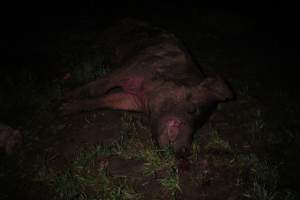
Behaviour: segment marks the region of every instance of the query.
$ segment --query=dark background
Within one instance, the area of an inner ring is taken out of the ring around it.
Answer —
[[[104,28],[112,22],[120,18],[130,16],[156,22],[171,20],[176,22],[176,20],[199,27],[204,16],[208,15],[225,16],[231,16],[231,18],[225,19],[226,25],[232,23],[238,23],[243,26],[242,31],[235,33],[240,35],[241,40],[235,42],[237,43],[242,42],[248,43],[250,48],[254,48],[257,53],[265,57],[268,63],[272,63],[272,69],[267,69],[278,79],[296,84],[294,79],[298,79],[294,72],[298,69],[296,54],[298,36],[296,32],[298,25],[296,5],[283,1],[261,1],[233,2],[227,1],[222,3],[215,1],[207,2],[203,1],[162,2],[150,1],[145,2],[123,1],[109,1],[110,3],[102,1],[91,1],[71,2],[59,2],[55,1],[47,2],[11,2],[7,5],[3,6],[4,11],[2,19],[4,20],[3,29],[6,56],[11,64],[16,61],[21,62],[31,61],[40,56],[36,50],[38,46],[44,43],[55,41],[61,32],[68,29],[73,29]],[[221,18],[216,17],[216,21]],[[219,22],[215,23],[224,23],[224,21]]]

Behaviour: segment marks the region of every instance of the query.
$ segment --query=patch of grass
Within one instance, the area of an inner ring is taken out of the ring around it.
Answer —
[[[264,185],[265,185],[271,190],[275,190],[278,184],[279,179],[279,175],[278,171],[277,166],[272,165],[266,161],[260,161],[251,170],[256,182],[261,183]]]
[[[200,186],[202,186],[209,183],[211,179],[211,175],[210,175],[208,170],[206,169],[199,169],[199,166],[198,168],[197,166],[192,168],[192,179],[195,183],[196,184]]]
[[[251,193],[248,193],[244,194],[245,197],[256,200],[274,200],[276,198],[277,194],[277,192],[274,192],[274,193],[271,191],[266,189],[266,186],[258,183],[259,182],[254,181],[253,184],[253,186],[251,190]]]
[[[54,192],[54,197],[57,199],[106,199],[110,200],[119,199],[140,199],[141,195],[136,192],[133,186],[132,187],[125,177],[121,178],[115,179],[109,175],[108,171],[104,168],[105,169],[100,169],[97,175],[90,175],[77,173],[71,170],[67,172],[63,172],[62,174],[57,174],[54,178],[50,183],[50,187]]]
[[[296,199],[296,194],[292,192],[282,190],[279,185],[280,176],[279,175],[278,166],[273,165],[265,160],[259,160],[255,154],[237,154],[231,162],[237,173],[237,180],[236,185],[242,185],[248,191],[243,193],[243,196],[250,199],[259,200],[263,200]]]
[[[141,151],[140,158],[143,158],[141,159],[145,160],[144,173],[146,176],[152,175],[154,175],[158,172],[163,170],[167,170],[172,168],[175,167],[176,162],[175,161],[175,157],[174,153],[171,148],[158,149],[155,147],[151,149],[145,149],[142,153]]]
[[[84,182],[83,178],[82,178],[78,176],[74,176],[72,172],[72,171],[67,170],[69,171],[65,171],[62,173],[58,173],[48,174],[49,178],[48,182],[50,189],[53,193],[54,198],[57,199],[74,199],[77,197],[83,196],[87,196],[86,192],[82,190],[84,190],[84,184],[88,184]]]
[[[277,190],[278,183],[279,179],[279,175],[276,167],[272,166],[265,162],[257,162],[251,169],[252,176],[250,177],[252,182],[252,188],[250,189],[250,193],[248,194],[252,199],[259,200],[272,200],[276,198],[276,197],[279,193]]]
[[[98,192],[98,196],[100,196],[100,199],[106,199],[110,200],[121,199],[141,199],[142,195],[138,193],[137,193],[135,189],[127,179],[126,177],[120,177],[116,178],[109,175],[107,168],[106,170],[101,173],[101,182],[99,183],[100,187],[100,189]]]
[[[98,157],[106,157],[112,155],[114,155],[115,151],[114,147],[112,144],[111,146],[107,145],[100,144],[100,145],[95,146],[88,149],[84,149],[78,152],[78,153],[75,159],[73,160],[72,165],[75,169],[81,170],[88,167],[89,168],[95,166],[96,162]]]
[[[109,155],[113,153],[113,149],[103,146],[98,146],[89,150],[81,151],[67,169],[60,171],[55,171],[51,169],[41,169],[35,178],[35,182],[47,183],[54,199],[86,199],[84,200],[93,199],[106,199],[110,200],[119,199],[140,199],[141,195],[137,193],[132,185],[128,181],[126,177],[114,177],[109,174],[108,165],[108,161],[105,159],[99,159],[103,156]]]
[[[159,179],[160,184],[168,191],[172,194],[171,195],[172,199],[176,199],[177,193],[182,191],[181,190],[179,180],[178,168],[177,168],[175,156],[174,151],[169,147],[167,147],[163,149],[146,149],[142,152],[141,157],[145,160],[144,169],[144,175],[147,176],[152,176],[156,177],[160,176]]]
[[[194,140],[191,145],[191,155],[189,156],[189,160],[193,161],[197,161],[199,157],[199,154],[201,150],[201,146],[199,141],[195,140]]]
[[[171,192],[171,195],[172,199],[176,199],[176,196],[177,192],[182,192],[179,183],[179,179],[178,168],[174,168],[174,167],[167,173],[170,173],[166,177],[160,180],[161,185],[169,191]]]
[[[144,175],[157,177],[159,174],[163,176],[159,181],[163,187],[167,190],[171,192],[172,198],[176,199],[176,193],[181,190],[179,184],[179,178],[178,169],[176,165],[175,152],[169,147],[167,147],[162,149],[156,145],[155,145],[150,136],[146,139],[153,142],[146,144],[137,137],[137,123],[138,119],[135,114],[126,112],[122,115],[121,120],[121,139],[120,145],[123,150],[120,156],[127,158],[136,158],[145,161],[144,168]]]
[[[55,171],[44,164],[47,161],[42,161],[37,168],[36,174],[33,178],[33,181],[37,183],[42,183],[47,185],[53,195],[53,199],[108,199],[140,199],[141,195],[137,193],[132,185],[128,181],[126,177],[114,177],[109,174],[107,157],[114,155],[122,156],[126,151],[131,140],[131,136],[126,134],[128,132],[123,132],[120,140],[108,145],[99,144],[99,145],[85,149],[80,150],[67,168],[59,171]],[[128,131],[132,124],[130,122],[125,130]],[[132,123],[132,118],[126,115],[126,119],[129,118]]]
[[[204,150],[208,152],[219,153],[231,153],[233,152],[231,147],[229,143],[221,138],[219,134],[216,130],[214,130],[208,139],[208,141],[206,145],[204,146]]]
[[[121,118],[121,136],[119,140],[111,144],[107,145],[102,144],[79,151],[75,158],[66,170],[55,172],[45,166],[39,169],[34,182],[46,183],[54,195],[54,199],[140,199],[141,195],[137,193],[126,177],[114,177],[110,175],[108,167],[109,163],[109,156],[116,155],[128,159],[139,159],[145,161],[144,168],[144,176],[152,176],[157,179],[163,188],[170,193],[173,199],[176,199],[176,194],[181,191],[179,183],[179,176],[174,151],[170,148],[160,148],[152,142],[146,145],[144,141],[137,137],[137,127],[136,120],[138,120],[137,115],[130,113],[124,113]]]
[[[137,129],[137,121],[139,120],[138,116],[134,113],[128,112],[124,112],[121,117],[121,125],[120,132],[121,136],[119,140],[116,144],[116,146],[118,150],[118,155],[119,155],[127,159],[133,158],[137,158],[139,157],[139,153],[143,147],[143,141],[140,140],[138,136]]]
[[[134,113],[126,112],[124,112],[121,117],[121,132],[120,145],[124,146],[124,147],[129,145],[130,144],[130,140],[137,134],[137,128],[136,121],[137,119]]]

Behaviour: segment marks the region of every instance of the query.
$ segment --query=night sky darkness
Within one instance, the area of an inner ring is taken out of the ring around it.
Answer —
[[[294,5],[285,2],[271,1],[231,2],[226,3],[199,1],[187,1],[167,3],[148,2],[146,3],[141,2],[121,3],[117,1],[113,1],[108,4],[101,1],[91,1],[65,3],[61,2],[17,3],[11,3],[7,7],[8,12],[4,19],[4,41],[8,62],[12,65],[16,61],[21,65],[28,61],[37,60],[46,55],[40,55],[36,50],[39,45],[57,40],[60,34],[66,30],[73,29],[104,28],[112,22],[123,17],[131,16],[150,21],[157,22],[170,20],[174,22],[179,21],[199,27],[202,18],[209,13],[222,14],[225,16],[232,15],[232,18],[227,19],[226,23],[239,23],[244,27],[242,31],[242,39],[236,43],[243,42],[248,43],[254,52],[263,56],[267,63],[272,65],[271,69],[267,68],[265,70],[274,74],[275,79],[283,80],[284,84],[296,79],[295,73],[298,67],[296,63],[297,19]],[[231,44],[226,44],[229,49]],[[292,81],[291,84],[297,83]]]

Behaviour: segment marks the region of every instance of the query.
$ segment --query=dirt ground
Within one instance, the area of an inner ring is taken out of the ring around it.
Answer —
[[[37,73],[39,77],[33,80],[34,84],[29,81],[14,87],[20,90],[19,99],[25,99],[28,106],[20,112],[12,106],[5,110],[6,122],[19,129],[23,135],[23,145],[17,148],[13,155],[1,154],[1,199],[165,199],[238,200],[245,199],[266,200],[281,199],[290,200],[299,198],[299,131],[300,127],[299,106],[295,94],[297,90],[288,84],[283,84],[279,73],[271,68],[277,64],[273,59],[271,42],[243,32],[244,28],[241,23],[232,24],[230,28],[208,22],[198,26],[196,22],[189,24],[185,21],[157,20],[153,19],[153,24],[159,25],[176,34],[178,38],[182,39],[195,59],[207,73],[218,73],[226,79],[236,94],[236,99],[218,106],[204,126],[197,130],[194,136],[191,155],[184,159],[176,159],[171,150],[158,148],[152,140],[147,120],[142,114],[108,110],[100,110],[81,113],[66,117],[61,116],[58,109],[61,103],[60,98],[67,90],[90,80],[108,73],[113,69],[109,60],[109,52],[103,50],[95,44],[99,30],[93,21],[82,21],[81,28],[65,30],[53,41],[40,44],[40,55],[47,55],[45,60],[42,56],[33,62],[29,58],[27,64],[42,67]],[[28,76],[19,71],[21,80]],[[16,99],[12,93],[10,97]],[[69,78],[64,77],[69,73]]]

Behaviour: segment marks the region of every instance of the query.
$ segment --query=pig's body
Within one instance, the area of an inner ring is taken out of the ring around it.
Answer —
[[[176,151],[180,151],[189,147],[191,140],[194,127],[194,123],[201,113],[202,108],[208,107],[216,104],[221,101],[232,98],[232,93],[225,83],[219,78],[205,78],[181,43],[174,36],[158,28],[153,28],[142,22],[131,20],[123,20],[118,25],[114,26],[104,33],[102,36],[107,46],[114,50],[115,54],[114,59],[116,65],[120,65],[120,67],[107,76],[92,82],[71,92],[67,95],[67,99],[72,101],[63,105],[62,109],[65,114],[75,113],[84,110],[90,110],[100,108],[108,108],[142,112],[146,113],[151,122],[152,131],[161,146],[171,145]],[[118,91],[110,90],[114,88],[122,88]],[[75,100],[73,99],[79,97],[87,99]]]

